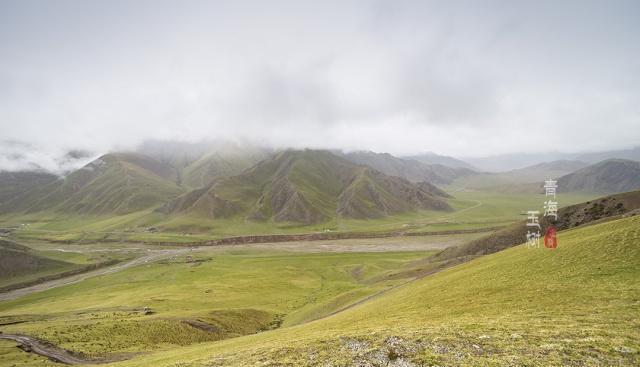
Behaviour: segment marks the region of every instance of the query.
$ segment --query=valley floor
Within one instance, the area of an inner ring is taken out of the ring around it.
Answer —
[[[142,352],[172,349],[176,347],[248,334],[302,323],[325,316],[411,280],[415,269],[435,250],[462,243],[478,235],[466,235],[326,241],[303,243],[285,243],[170,249],[139,248],[143,255],[137,259],[93,272],[54,281],[0,295],[5,302],[0,302],[0,330],[5,333],[29,335],[91,358],[119,358]],[[66,251],[103,251],[110,244],[72,245],[54,244],[56,248]],[[23,352],[23,360],[10,347],[13,342],[3,341],[8,361],[41,363],[39,359]],[[47,248],[41,242],[39,248]]]
[[[70,233],[71,223],[39,223],[16,230],[13,238],[41,255],[80,264],[117,258],[120,264],[0,295],[0,331],[6,334],[27,335],[86,360],[112,361],[110,365],[126,367],[139,366],[195,367],[264,365],[279,366],[636,366],[640,361],[640,215],[560,232],[558,249],[516,247],[434,273],[428,258],[442,248],[459,245],[487,234],[483,232],[457,234],[192,247],[174,244],[61,240],[82,233],[102,234],[111,229],[102,222],[85,223]],[[350,223],[349,229],[425,231],[480,228],[517,221],[522,209],[535,204],[540,197],[526,197],[519,203],[512,196],[461,192],[453,214],[394,219],[389,222]],[[0,366],[60,366],[42,357],[16,348],[16,340],[0,340]]]

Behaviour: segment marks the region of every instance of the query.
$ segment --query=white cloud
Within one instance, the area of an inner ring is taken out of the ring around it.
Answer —
[[[432,2],[420,1],[260,2],[58,1],[50,3],[16,1],[0,3],[0,139],[26,142],[38,153],[30,157],[42,167],[56,160],[50,156],[73,148],[96,152],[133,146],[145,139],[241,139],[278,146],[304,146],[385,151],[401,154],[429,151],[452,155],[475,156],[521,151],[577,151],[620,148],[640,142],[640,48],[637,38],[640,27],[634,16],[640,9],[637,2],[536,2],[529,5],[517,2]]]

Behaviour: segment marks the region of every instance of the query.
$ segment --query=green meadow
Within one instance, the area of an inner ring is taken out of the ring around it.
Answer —
[[[325,365],[502,366],[614,366],[636,366],[640,359],[640,217],[637,216],[560,233],[558,249],[535,249],[520,246],[480,258],[402,286],[362,304],[327,318],[300,325],[222,341],[191,346],[141,357],[116,364],[120,366],[241,366],[262,364],[283,366],[314,366],[319,359]]]
[[[213,249],[174,257],[104,276],[88,279],[79,283],[42,292],[0,303],[0,323],[21,322],[1,327],[1,331],[26,333],[54,343],[64,348],[96,357],[150,351],[250,334],[265,330],[299,324],[325,316],[362,299],[410,280],[392,275],[405,272],[431,253],[421,252],[338,253],[332,254],[245,250],[217,250]],[[198,329],[200,324],[213,325],[214,329]],[[144,315],[144,307],[151,308],[153,315]]]

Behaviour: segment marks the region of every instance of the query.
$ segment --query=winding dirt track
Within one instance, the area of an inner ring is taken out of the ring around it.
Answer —
[[[5,339],[12,340],[18,343],[21,349],[46,357],[53,361],[70,365],[91,364],[105,363],[109,361],[90,360],[79,357],[66,350],[25,335],[11,334],[0,334],[0,339]]]
[[[0,301],[12,300],[26,295],[62,286],[76,283],[86,279],[98,276],[110,274],[121,271],[128,268],[146,263],[156,261],[164,258],[178,255],[189,252],[191,250],[187,248],[183,249],[159,250],[151,251],[147,254],[129,261],[122,263],[88,272],[67,277],[44,282],[28,287],[17,289],[0,294]]]

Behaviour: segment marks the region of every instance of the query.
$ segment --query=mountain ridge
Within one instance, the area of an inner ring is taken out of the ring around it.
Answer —
[[[204,214],[214,218],[243,215],[250,220],[273,220],[277,222],[299,222],[307,224],[323,222],[337,216],[352,218],[377,218],[413,210],[429,209],[450,210],[443,192],[428,184],[418,185],[401,178],[386,175],[369,167],[359,166],[327,151],[317,150],[287,150],[259,163],[237,176],[216,179],[207,187],[187,193],[163,206],[159,211],[166,214],[189,213]]]

